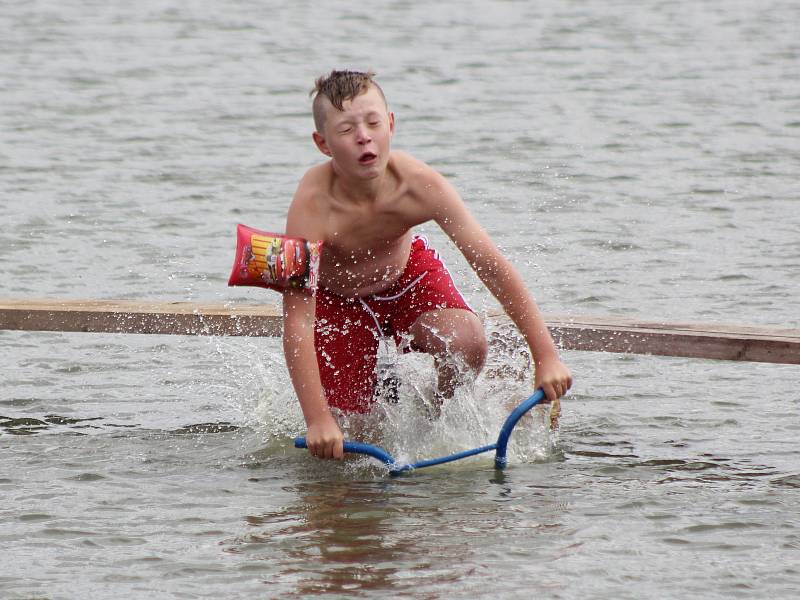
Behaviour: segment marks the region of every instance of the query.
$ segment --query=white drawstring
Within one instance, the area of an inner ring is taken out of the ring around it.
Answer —
[[[401,291],[393,296],[378,296],[376,295],[372,296],[372,299],[380,301],[389,301],[394,300],[400,297],[406,293],[424,278],[428,273],[428,271],[425,271]]]
[[[379,320],[377,316],[374,311],[370,308],[363,298],[359,297],[359,300],[365,309],[372,317],[375,323],[377,329],[378,335],[378,339],[382,339],[384,336]]]

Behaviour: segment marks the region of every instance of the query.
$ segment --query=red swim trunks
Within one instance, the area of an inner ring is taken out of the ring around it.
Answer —
[[[444,308],[472,310],[454,284],[450,274],[440,259],[437,252],[429,247],[425,238],[417,236],[413,240],[408,262],[403,273],[391,288],[379,294],[362,298],[345,298],[320,287],[316,295],[315,344],[322,386],[329,404],[347,412],[369,412],[372,405],[376,380],[377,353],[381,337],[392,335],[398,345],[420,315],[429,311]]]

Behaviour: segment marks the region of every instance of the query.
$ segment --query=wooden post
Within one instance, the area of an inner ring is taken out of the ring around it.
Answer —
[[[282,332],[282,317],[280,308],[270,305],[207,305],[183,302],[164,303],[112,300],[0,300],[0,329],[11,330],[231,336],[280,336]],[[772,328],[693,323],[669,323],[647,322],[616,317],[590,317],[546,315],[546,320],[559,347],[566,350],[574,350],[661,355],[713,359],[794,364],[800,364],[800,329]],[[488,317],[493,320],[508,319],[501,313],[492,313]]]

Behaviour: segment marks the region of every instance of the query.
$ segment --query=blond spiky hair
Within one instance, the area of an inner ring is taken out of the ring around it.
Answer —
[[[330,74],[319,77],[315,83],[315,87],[310,94],[313,98],[313,114],[316,130],[322,133],[325,121],[325,108],[322,98],[327,98],[336,109],[343,110],[343,103],[354,98],[359,95],[367,92],[372,85],[380,92],[382,99],[386,102],[382,89],[374,80],[375,73],[370,71],[366,72],[343,70],[332,70]]]

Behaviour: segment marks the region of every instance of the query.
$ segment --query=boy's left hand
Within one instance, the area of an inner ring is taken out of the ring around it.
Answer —
[[[547,402],[554,402],[565,394],[572,386],[573,381],[571,373],[568,367],[557,359],[552,361],[546,362],[536,363],[534,384],[536,389],[541,387],[545,394]]]

